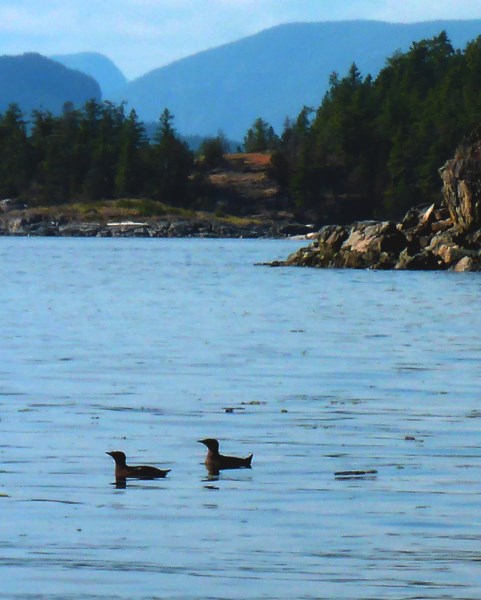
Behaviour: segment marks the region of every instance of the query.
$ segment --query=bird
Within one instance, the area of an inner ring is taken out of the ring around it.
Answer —
[[[208,471],[213,474],[218,474],[219,470],[228,469],[247,468],[251,468],[251,462],[253,457],[252,453],[245,458],[230,456],[226,456],[219,453],[219,444],[218,440],[210,438],[199,440],[198,441],[206,446],[208,450],[205,460],[205,464]]]
[[[170,472],[170,469],[164,470],[151,466],[142,465],[138,466],[126,465],[126,456],[124,452],[120,451],[110,451],[105,453],[109,455],[115,460],[115,475],[116,481],[122,481],[128,478],[148,479],[163,478]]]

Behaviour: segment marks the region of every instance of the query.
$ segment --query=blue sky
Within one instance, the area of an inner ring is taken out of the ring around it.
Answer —
[[[275,25],[288,22],[357,19],[371,19],[395,22],[410,22],[441,19],[481,19],[481,0],[94,0],[0,0],[0,54],[17,54],[33,50],[46,55],[91,51],[98,51],[110,57],[130,79],[150,70],[199,51],[233,41]]]

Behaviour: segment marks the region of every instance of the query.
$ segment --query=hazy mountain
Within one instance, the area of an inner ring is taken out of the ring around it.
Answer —
[[[107,97],[121,88],[127,83],[127,79],[116,65],[108,58],[102,54],[90,52],[84,52],[82,53],[50,56],[50,58],[57,61],[71,69],[75,69],[93,77],[99,84],[101,88],[103,97]]]
[[[33,109],[42,109],[49,110],[56,114],[60,113],[65,102],[69,101],[78,107],[82,106],[87,100],[93,98],[100,100],[101,94],[99,85],[93,78],[78,71],[69,69],[55,61],[35,53],[29,53],[17,56],[0,56],[0,112],[6,109],[10,103],[17,103],[27,117]]]
[[[355,61],[364,76],[370,73],[374,76],[385,65],[385,60],[397,50],[407,51],[413,41],[434,36],[445,29],[455,48],[464,48],[466,43],[481,34],[481,20],[437,21],[412,24],[396,24],[368,21],[355,21],[289,24],[275,27],[238,41],[199,53],[153,71],[131,82],[112,100],[125,100],[136,109],[142,119],[148,121],[157,120],[165,106],[175,115],[175,125],[181,134],[215,135],[219,129],[232,138],[242,140],[246,131],[257,117],[265,118],[280,133],[286,116],[296,117],[303,105],[318,107],[328,87],[329,75],[335,70],[342,76],[346,74],[351,64]]]

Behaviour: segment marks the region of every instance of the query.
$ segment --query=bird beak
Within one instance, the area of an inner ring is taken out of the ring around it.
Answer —
[[[110,455],[111,456],[112,456],[112,452],[106,452],[106,454]]]

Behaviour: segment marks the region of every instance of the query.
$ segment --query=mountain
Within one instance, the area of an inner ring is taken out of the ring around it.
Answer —
[[[40,109],[49,110],[55,114],[59,114],[65,102],[72,102],[76,107],[80,107],[88,100],[94,98],[100,101],[101,93],[99,85],[93,78],[77,71],[69,69],[57,62],[36,53],[27,53],[19,56],[0,56],[0,111],[5,110],[10,103],[17,103],[25,115],[29,116],[33,109]]]
[[[275,27],[238,41],[196,54],[150,72],[128,84],[111,99],[117,101],[126,100],[129,107],[134,107],[143,121],[157,121],[162,110],[166,107],[175,115],[175,125],[180,133],[188,135],[215,135],[220,128],[228,137],[241,140],[256,118],[261,117],[281,132],[285,117],[295,117],[304,105],[318,107],[329,85],[329,76],[334,70],[344,77],[354,61],[364,76],[371,73],[374,77],[396,50],[406,51],[414,41],[435,36],[445,29],[455,48],[464,48],[466,43],[481,34],[481,20],[437,21],[408,24],[399,24],[371,21],[351,21],[289,24]]]
[[[127,79],[116,65],[108,58],[100,53],[87,52],[82,53],[50,56],[50,58],[59,62],[68,68],[80,71],[94,78],[99,84],[101,88],[103,97],[107,97],[121,88],[127,83]]]

